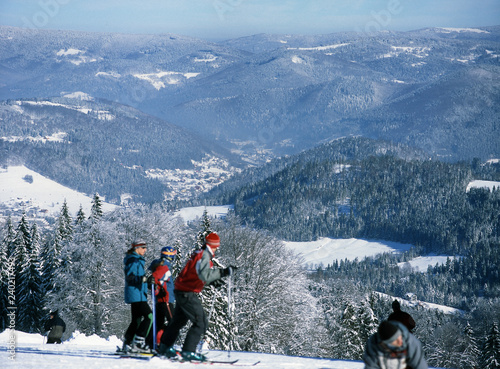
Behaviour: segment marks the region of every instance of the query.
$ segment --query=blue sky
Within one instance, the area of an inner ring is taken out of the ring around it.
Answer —
[[[218,40],[263,33],[298,34],[320,34],[344,31],[372,31],[384,29],[402,31],[430,27],[471,27],[500,25],[500,0],[295,0],[24,0],[0,0],[0,24],[20,27],[54,29],[65,29],[104,32],[147,33],[170,33],[186,35],[211,40]]]

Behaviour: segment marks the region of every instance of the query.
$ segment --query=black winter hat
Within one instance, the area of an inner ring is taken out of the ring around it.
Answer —
[[[400,311],[401,309],[400,304],[398,300],[394,300],[392,304],[393,311]]]
[[[381,341],[385,343],[389,343],[395,340],[401,333],[401,332],[397,326],[388,321],[383,321],[380,325],[378,329],[378,334]]]

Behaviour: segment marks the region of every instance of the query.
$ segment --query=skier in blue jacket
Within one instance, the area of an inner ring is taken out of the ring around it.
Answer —
[[[421,345],[420,341],[412,334],[408,330],[403,324],[397,321],[383,321],[379,326],[378,331],[370,337],[367,343],[363,357],[366,369],[426,369],[428,368]]]
[[[142,240],[138,240],[133,242],[124,259],[125,287],[125,302],[131,305],[131,322],[125,333],[122,351],[140,352],[149,351],[149,348],[145,341],[150,331],[152,324],[152,311],[147,301],[148,283],[148,279],[146,276],[144,255],[147,249],[146,243]]]

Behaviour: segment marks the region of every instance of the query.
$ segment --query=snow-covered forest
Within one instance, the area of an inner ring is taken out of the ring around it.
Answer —
[[[50,310],[58,310],[68,325],[65,338],[75,331],[107,337],[114,335],[121,338],[129,321],[129,306],[123,302],[123,257],[131,241],[139,236],[148,242],[147,266],[164,245],[175,245],[179,250],[176,272],[209,230],[219,232],[222,242],[217,259],[223,265],[236,265],[240,267],[231,280],[231,300],[228,305],[228,282],[205,289],[203,299],[206,310],[212,311],[207,338],[212,349],[274,353],[290,355],[360,360],[367,337],[374,332],[379,322],[388,316],[392,301],[374,292],[368,284],[352,279],[353,267],[365,268],[368,264],[338,265],[336,269],[320,270],[313,273],[306,271],[299,257],[286,248],[283,242],[264,231],[244,226],[239,218],[230,214],[224,219],[209,218],[205,212],[201,221],[187,224],[160,205],[139,205],[104,213],[100,197],[95,194],[89,215],[80,210],[75,218],[71,217],[67,204],[63,205],[53,227],[43,230],[23,217],[17,224],[10,219],[0,231],[1,301],[1,331],[14,328],[24,332],[41,333],[44,320]],[[500,345],[499,321],[500,303],[499,298],[476,298],[470,302],[471,309],[460,314],[447,314],[441,311],[405,306],[417,322],[416,336],[422,341],[429,365],[450,368],[498,368]],[[389,279],[391,274],[380,269]]]

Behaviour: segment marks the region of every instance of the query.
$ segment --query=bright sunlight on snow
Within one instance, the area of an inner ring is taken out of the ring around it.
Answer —
[[[197,363],[177,363],[155,357],[150,360],[144,360],[129,358],[121,358],[113,354],[117,345],[121,345],[121,341],[114,336],[107,340],[96,336],[87,337],[81,334],[74,334],[72,338],[60,345],[52,345],[44,344],[44,337],[38,334],[30,334],[14,331],[16,338],[14,357],[12,360],[9,344],[12,331],[6,330],[0,336],[0,360],[2,368],[45,369],[84,369],[97,368],[116,369],[143,368],[166,368],[197,369],[218,367],[225,368],[237,367],[226,364],[217,364],[205,365]],[[335,369],[363,369],[363,364],[358,361],[348,361],[324,359],[292,357],[278,355],[242,352],[210,351],[207,357],[217,360],[238,360],[238,367],[244,367],[260,369],[318,369],[322,368]],[[252,366],[255,362],[260,362],[256,365]]]

